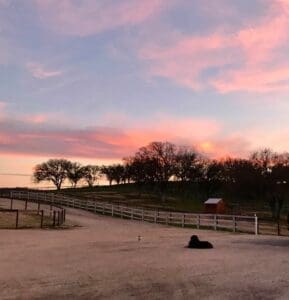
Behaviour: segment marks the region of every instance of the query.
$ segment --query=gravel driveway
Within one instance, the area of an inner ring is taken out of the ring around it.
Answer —
[[[289,238],[246,235],[200,230],[184,229],[102,216],[79,210],[67,209],[67,219],[82,226],[77,228],[64,230],[0,230],[0,299],[199,299],[289,299]],[[198,234],[200,238],[212,242],[215,248],[206,250],[193,250],[184,247],[192,234]]]

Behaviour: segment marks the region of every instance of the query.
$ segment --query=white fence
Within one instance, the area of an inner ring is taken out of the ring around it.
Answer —
[[[217,214],[206,214],[184,213],[178,212],[156,211],[147,209],[130,207],[126,206],[118,205],[100,201],[82,200],[57,194],[41,192],[21,191],[11,191],[9,195],[11,199],[16,199],[41,202],[82,209],[96,213],[100,213],[104,215],[108,215],[128,219],[137,220],[176,226],[202,228],[218,230],[226,230],[236,232],[242,232],[258,234],[258,216],[219,215]]]

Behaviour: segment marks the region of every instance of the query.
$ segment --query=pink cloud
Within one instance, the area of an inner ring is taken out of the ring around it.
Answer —
[[[285,91],[289,91],[289,65],[286,67],[281,67],[275,68],[269,67],[261,69],[255,68],[245,70],[241,70],[229,72],[225,72],[223,76],[216,80],[212,81],[212,83],[219,92],[225,93],[237,91],[244,91],[266,93],[264,92]]]
[[[43,114],[37,114],[35,115],[26,115],[21,118],[24,122],[35,124],[42,124],[46,122],[47,120],[48,122],[48,116]]]
[[[194,90],[213,88],[220,92],[225,93],[236,91],[243,91],[263,93],[281,91],[287,91],[289,78],[288,70],[289,66],[286,62],[287,57],[285,53],[289,45],[289,1],[276,0],[269,5],[267,15],[255,20],[250,24],[234,32],[229,33],[219,28],[214,32],[203,36],[189,35],[180,35],[172,34],[171,44],[165,46],[159,45],[143,45],[139,52],[139,57],[147,62],[150,75],[167,78],[180,85],[186,86]],[[213,68],[217,73],[204,78],[204,72]]]
[[[170,4],[171,0],[148,0],[144,1],[134,0],[124,0],[120,1],[102,0],[95,1],[91,0],[84,0],[80,2],[69,0],[64,0],[60,1],[56,0],[48,0],[44,1],[40,0],[35,0],[44,22],[58,32],[69,35],[84,36],[95,34],[122,26],[138,24],[157,13]]]
[[[157,120],[150,120],[149,125],[145,124],[136,126],[131,126],[125,129],[121,129],[105,127],[100,127],[77,129],[66,129],[57,128],[47,123],[43,126],[39,127],[37,122],[32,122],[25,120],[12,122],[8,120],[0,122],[0,153],[5,154],[9,154],[28,155],[34,157],[40,156],[53,157],[57,156],[66,157],[75,157],[105,159],[120,159],[126,156],[131,155],[140,147],[148,144],[153,141],[169,141],[181,145],[188,145],[193,146],[210,156],[217,157],[230,154],[235,155],[243,155],[249,148],[249,142],[243,140],[243,138],[227,136],[220,138],[223,134],[223,125],[213,120],[203,119],[179,119],[162,116]]]
[[[28,63],[26,66],[28,70],[32,75],[34,77],[40,79],[44,79],[52,77],[56,77],[62,75],[63,73],[62,71],[58,70],[48,70],[44,68],[45,67],[40,64],[36,63]]]
[[[151,74],[171,79],[180,84],[195,89],[199,89],[203,87],[199,79],[199,76],[202,71],[210,67],[216,67],[225,66],[233,61],[231,55],[224,55],[224,52],[228,49],[233,50],[234,42],[224,35],[220,34],[214,34],[204,37],[197,36],[187,37],[178,37],[178,41],[171,47],[150,47],[142,49],[139,54],[141,58],[150,62],[150,72]]]
[[[40,126],[37,122],[30,122],[24,118],[12,121],[10,120],[0,121],[0,155],[15,155],[36,157],[76,157],[86,159],[107,159],[118,160],[126,156],[132,155],[138,148],[154,141],[169,141],[179,145],[193,146],[198,150],[210,157],[221,158],[228,156],[237,157],[247,157],[252,151],[261,147],[272,147],[277,151],[284,151],[289,149],[288,128],[272,127],[267,127],[264,135],[264,125],[252,127],[241,132],[235,132],[227,133],[225,124],[210,119],[194,118],[180,119],[168,116],[160,116],[145,123],[139,119],[137,123],[127,122],[129,126],[123,129],[108,127],[78,128],[57,127],[47,121]]]

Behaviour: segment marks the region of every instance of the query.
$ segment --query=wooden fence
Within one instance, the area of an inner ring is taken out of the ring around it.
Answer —
[[[43,228],[44,222],[44,211],[42,210],[31,210],[9,209],[0,209],[0,224],[0,228],[13,228],[17,229],[19,228],[34,227],[38,227]],[[25,224],[28,222],[23,222],[24,224],[19,220],[23,218],[28,216],[35,216],[37,220],[37,222],[35,219],[33,223],[29,222],[29,224]],[[9,216],[3,219],[5,220],[2,220],[1,215],[3,218],[3,215],[7,215]]]
[[[0,208],[0,228],[14,228],[39,227],[41,228],[49,226],[62,226],[65,222],[66,211],[61,207],[48,201],[49,202],[41,201],[37,201],[34,196],[30,198],[28,194],[25,196],[22,191],[21,195],[17,193],[15,198],[10,191],[9,195],[10,201],[5,205],[10,208]],[[23,220],[29,216],[34,216],[34,220],[28,224]],[[23,208],[22,205],[15,204],[14,199],[23,200]],[[7,195],[0,194],[0,197],[4,197],[7,198]],[[31,209],[31,203],[33,207]],[[5,218],[4,216],[8,216]]]
[[[156,211],[147,209],[130,207],[126,206],[113,204],[105,202],[99,201],[83,200],[58,194],[41,192],[21,191],[10,191],[9,197],[12,199],[17,199],[42,202],[48,204],[65,206],[82,209],[96,213],[128,219],[178,226],[219,230],[225,230],[235,232],[242,232],[258,234],[258,217],[256,216],[220,215],[214,214],[205,214],[183,213],[178,212]]]

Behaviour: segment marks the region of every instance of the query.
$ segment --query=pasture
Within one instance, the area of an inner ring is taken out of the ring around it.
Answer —
[[[289,247],[289,238],[273,236],[259,236],[173,227],[163,225],[113,218],[75,209],[67,209],[67,220],[81,226],[73,229],[55,231],[45,230],[1,230],[0,257],[0,299],[194,299],[204,298],[209,299],[289,299],[288,279],[289,269],[288,251]],[[184,248],[192,234],[197,234],[200,238],[211,241],[215,249],[197,250]]]
[[[50,228],[58,226],[59,227],[66,227],[64,217],[64,213],[62,209],[51,205],[49,205],[27,201],[15,200],[0,198],[0,229],[8,229],[39,228]],[[63,217],[58,220],[59,216]]]

